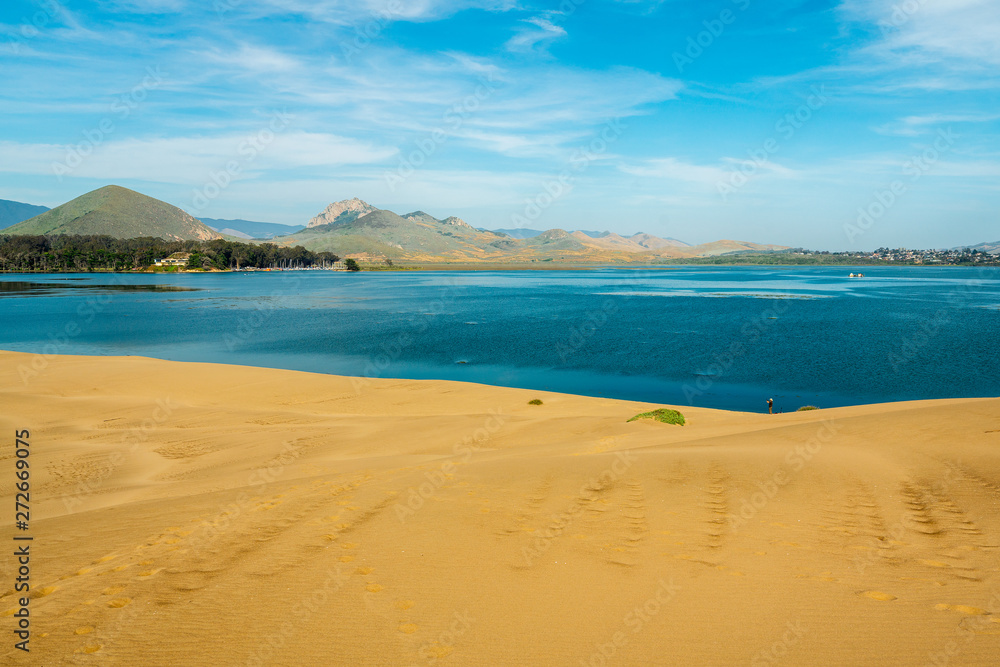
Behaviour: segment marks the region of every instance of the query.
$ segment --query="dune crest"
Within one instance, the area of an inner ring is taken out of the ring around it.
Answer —
[[[358,379],[263,369],[128,358],[54,357],[25,382],[20,371],[37,357],[0,351],[3,432],[31,431],[32,509],[31,665],[701,665],[996,664],[1000,640],[1000,399],[963,399],[862,406],[776,415],[736,413],[676,406],[687,422],[683,426],[630,417],[663,406],[451,382]],[[0,615],[12,616],[17,604],[10,567],[1,585]],[[7,451],[0,472],[4,502],[13,507],[13,454]],[[7,640],[0,649],[4,664],[30,664]]]

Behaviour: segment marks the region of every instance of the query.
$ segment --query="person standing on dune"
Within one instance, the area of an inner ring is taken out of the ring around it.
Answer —
[[[769,414],[773,414],[773,398],[768,398],[770,399],[767,399],[768,410]]]

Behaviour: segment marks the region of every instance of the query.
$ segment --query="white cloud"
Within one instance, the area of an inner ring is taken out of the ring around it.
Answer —
[[[785,178],[795,178],[801,173],[772,161],[752,162],[743,158],[724,157],[719,161],[723,164],[718,166],[701,164],[683,161],[673,157],[646,160],[639,164],[624,164],[619,167],[623,172],[640,177],[694,184],[715,188],[720,182],[728,182],[732,176],[744,166],[752,166],[754,178],[766,176],[777,176]]]
[[[875,44],[867,50],[868,54],[894,60],[898,65],[943,65],[947,67],[992,75],[991,69],[1000,63],[1000,4],[993,0],[869,0],[845,0],[840,7],[842,14],[850,21],[868,24],[877,35]]]
[[[489,11],[506,11],[516,7],[515,0],[287,0],[228,0],[234,6],[231,12],[264,15],[303,15],[311,19],[347,25],[354,25],[367,23],[386,24],[397,21],[423,22],[441,20],[466,9],[481,9]]]
[[[198,185],[215,173],[228,169],[226,164],[237,164],[240,172],[237,178],[255,177],[266,171],[309,167],[319,170],[354,164],[367,164],[385,160],[395,153],[395,148],[379,147],[335,135],[295,131],[268,133],[269,129],[264,124],[258,132],[214,136],[209,138],[191,137],[110,140],[94,146],[87,142],[74,146],[47,144],[0,143],[4,161],[0,163],[0,171],[54,175],[105,180],[134,179],[165,183]]]
[[[936,126],[963,123],[985,123],[1000,120],[1000,114],[928,114],[930,115],[910,116],[901,118],[897,121],[880,126],[874,129],[881,134],[901,136],[917,136],[931,132],[936,131]]]
[[[275,49],[242,43],[232,50],[226,50],[217,47],[195,54],[206,61],[220,65],[245,70],[246,74],[269,74],[292,71],[300,67],[299,60]]]
[[[719,167],[700,165],[682,161],[672,157],[648,160],[638,165],[624,165],[620,166],[621,171],[639,177],[671,180],[712,186],[728,177],[730,171]]]
[[[514,52],[530,52],[541,51],[548,42],[566,36],[566,29],[552,23],[548,18],[540,17],[533,17],[522,21],[523,25],[518,31],[506,44],[507,49]]]

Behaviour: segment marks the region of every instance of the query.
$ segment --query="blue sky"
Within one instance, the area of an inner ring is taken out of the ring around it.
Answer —
[[[477,226],[642,231],[697,243],[727,238],[824,249],[870,249],[881,246],[942,247],[1000,239],[1000,4],[992,0],[689,1],[577,0],[539,3],[517,0],[317,0],[114,0],[100,3],[8,0],[0,11],[0,106],[0,198],[52,206],[113,182],[173,203],[197,216],[303,224],[330,202],[355,196],[398,213],[421,209],[439,217],[457,215]]]

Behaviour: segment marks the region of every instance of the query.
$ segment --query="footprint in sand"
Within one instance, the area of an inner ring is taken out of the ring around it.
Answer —
[[[39,598],[44,597],[50,595],[59,589],[55,586],[48,586],[37,589],[30,594],[30,598]]]
[[[358,545],[355,543],[345,543],[340,546],[344,549],[347,550],[355,549]]]
[[[897,599],[896,596],[880,591],[862,591],[857,593],[860,596],[879,601],[892,601]]]
[[[454,652],[454,647],[435,643],[421,649],[427,657],[433,656],[435,658],[443,658]]]
[[[73,653],[83,653],[90,654],[95,653],[103,647],[99,644],[89,645],[78,648]]]
[[[89,634],[94,631],[95,628],[92,626],[84,626],[77,629],[73,632],[77,635],[82,635]]]
[[[399,631],[406,634],[413,634],[419,629],[417,625],[413,623],[403,623],[399,625]]]
[[[351,555],[344,555],[338,558],[338,560],[343,563],[348,563],[353,561],[355,557]]]
[[[953,605],[943,603],[935,605],[935,609],[945,611],[954,611],[962,614],[971,615],[989,615],[990,612],[980,608],[964,605]]]
[[[395,608],[401,610],[407,610],[412,608],[415,604],[415,602],[411,600],[398,600],[394,602]]]
[[[374,571],[374,567],[363,566],[365,567],[359,567],[355,570],[355,574],[364,575],[369,574]]]
[[[102,595],[111,596],[115,595],[125,590],[128,587],[125,585],[116,585],[104,589],[101,593]]]
[[[107,555],[98,559],[94,561],[93,562],[94,565],[106,562],[112,560],[117,556],[113,554],[111,555]]]
[[[366,587],[366,591],[373,593],[377,593],[383,590],[383,588],[381,585],[374,583],[369,583]]]
[[[131,598],[124,597],[111,600],[106,604],[112,608],[121,608],[126,606],[132,602]]]

